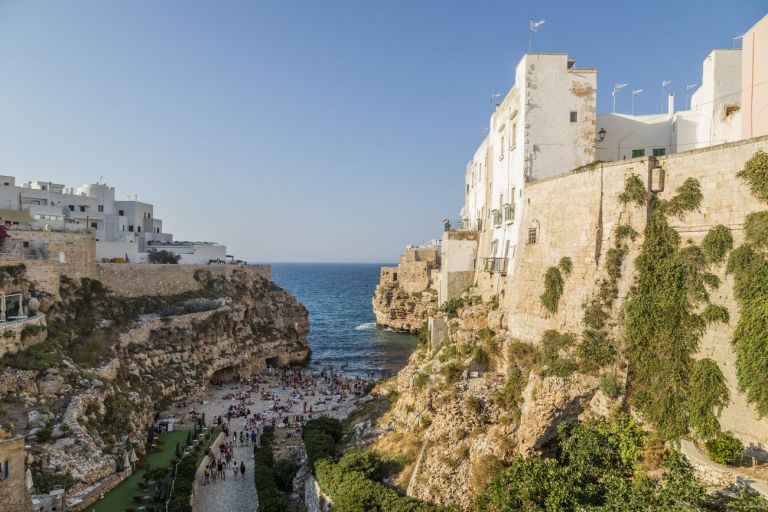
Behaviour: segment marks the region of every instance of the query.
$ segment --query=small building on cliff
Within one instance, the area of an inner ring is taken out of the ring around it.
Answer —
[[[17,437],[4,439],[0,437],[0,510],[7,512],[33,512],[32,502],[26,484],[26,470],[25,466],[26,454],[24,448],[24,437]],[[0,430],[0,435],[5,431]]]
[[[377,325],[388,327],[398,330],[415,332],[427,321],[428,311],[437,304],[437,280],[441,265],[441,247],[437,244],[422,246],[408,246],[405,252],[400,258],[397,266],[381,268],[380,281],[373,296],[372,303]]]

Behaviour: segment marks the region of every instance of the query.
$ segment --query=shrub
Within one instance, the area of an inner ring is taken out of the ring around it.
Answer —
[[[744,167],[737,175],[745,180],[748,184],[753,195],[757,198],[764,202],[768,202],[768,153],[762,151],[758,151],[746,162]]]
[[[711,439],[705,443],[708,452],[711,459],[717,463],[729,465],[734,465],[740,462],[743,456],[744,448],[743,444],[730,432],[719,432],[715,438]]]
[[[559,301],[562,295],[564,283],[560,270],[556,267],[549,267],[544,276],[544,292],[540,297],[541,303],[549,312],[554,314],[558,311]]]
[[[293,480],[295,475],[299,468],[297,463],[288,459],[280,459],[274,464],[273,473],[276,484],[279,490],[286,493],[291,493],[293,486]]]
[[[457,297],[448,301],[441,306],[440,311],[446,314],[446,318],[451,319],[458,317],[458,311],[465,306],[465,300],[461,297]]]
[[[713,304],[708,304],[704,310],[700,315],[702,320],[707,324],[716,322],[729,323],[729,312],[725,307]]]
[[[512,411],[516,409],[522,400],[522,393],[528,381],[528,374],[523,372],[520,368],[515,368],[510,371],[504,384],[496,393],[494,397],[494,402],[502,408],[508,411]]]
[[[481,346],[475,346],[473,350],[473,358],[476,363],[482,367],[486,369],[490,366],[490,360],[488,352]]]
[[[178,255],[172,252],[164,250],[151,249],[148,253],[148,262],[152,264],[178,264],[181,259],[181,255]]]
[[[430,331],[426,322],[421,325],[417,334],[417,347],[421,348],[429,346],[430,335]]]
[[[558,267],[562,272],[564,274],[568,277],[571,273],[573,268],[573,264],[571,258],[566,256],[567,257],[563,257],[559,260]]]
[[[607,333],[602,330],[595,330],[587,329],[582,334],[581,342],[578,346],[576,352],[580,369],[586,373],[594,372],[606,365],[614,361],[616,354],[616,350]]]
[[[414,377],[413,384],[416,389],[421,389],[429,383],[430,379],[429,374],[425,373],[419,373]]]
[[[467,412],[475,415],[479,415],[484,411],[485,405],[482,399],[474,395],[470,395],[465,398],[464,402],[464,406]]]
[[[341,422],[335,418],[325,417],[321,417],[308,421],[305,425],[302,432],[302,437],[305,447],[310,465],[314,466],[315,461],[324,458],[333,456],[336,451],[336,444],[341,438],[343,433]]]
[[[619,196],[619,201],[625,204],[630,203],[634,203],[638,206],[642,206],[646,204],[647,198],[647,192],[646,185],[638,175],[633,174],[626,178],[624,191]]]
[[[754,247],[761,248],[768,246],[768,211],[762,211],[760,212],[754,212],[747,215],[744,225],[744,232],[746,241],[752,244]]]
[[[729,403],[729,393],[725,378],[716,362],[710,359],[702,359],[694,362],[691,366],[689,404],[689,415],[691,428],[694,434],[703,440],[714,436],[721,430],[718,418],[722,410]]]
[[[708,263],[712,263],[719,264],[723,262],[727,253],[733,248],[733,238],[730,229],[723,225],[718,225],[709,230],[702,241],[701,248]]]
[[[446,378],[446,382],[451,383],[457,382],[464,371],[464,366],[459,360],[455,360],[450,362],[441,368],[440,373]]]
[[[608,397],[615,398],[619,396],[621,392],[621,386],[619,381],[616,376],[612,375],[602,375],[599,385],[599,389]]]

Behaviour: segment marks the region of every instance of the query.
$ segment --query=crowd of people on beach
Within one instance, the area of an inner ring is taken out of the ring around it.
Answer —
[[[371,384],[375,382],[374,377],[347,376],[328,365],[317,373],[302,367],[298,366],[284,369],[268,368],[264,373],[246,377],[235,375],[230,382],[219,380],[214,384],[230,389],[216,400],[229,402],[224,413],[213,416],[212,425],[223,431],[224,437],[217,450],[208,448],[209,462],[204,471],[204,486],[225,480],[229,471],[233,478],[245,480],[246,466],[244,460],[236,461],[234,455],[236,447],[259,447],[264,427],[287,428],[286,437],[300,436],[302,425],[307,421],[317,417],[341,412],[342,405],[352,397],[363,395]],[[198,417],[199,412],[194,406],[189,412]]]

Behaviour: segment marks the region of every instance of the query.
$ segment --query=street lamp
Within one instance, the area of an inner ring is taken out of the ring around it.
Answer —
[[[616,111],[616,94],[622,89],[628,86],[628,83],[624,83],[622,84],[614,84],[612,92],[613,104],[613,113],[617,112]]]
[[[634,104],[635,96],[643,92],[643,90],[641,89],[633,89],[631,95],[631,113],[634,117]]]

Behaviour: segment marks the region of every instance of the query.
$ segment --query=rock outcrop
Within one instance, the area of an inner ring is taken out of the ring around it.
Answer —
[[[426,323],[430,311],[436,307],[437,301],[437,293],[433,290],[412,293],[407,291],[396,282],[385,282],[378,285],[374,294],[372,302],[377,325],[403,331],[416,332]]]
[[[69,481],[68,494],[115,473],[127,443],[140,454],[143,450],[146,429],[161,402],[180,401],[201,392],[211,379],[274,365],[284,365],[305,360],[310,351],[306,337],[309,327],[307,310],[293,296],[261,276],[239,271],[227,276],[213,276],[202,271],[194,277],[200,281],[200,291],[167,297],[122,298],[102,288],[98,281],[61,279],[60,300],[47,305],[50,338],[34,350],[50,352],[50,358],[32,363],[21,354],[8,361],[0,379],[0,396],[11,396],[31,428],[25,432],[33,447],[30,457],[34,471]],[[102,354],[93,361],[92,353]]]
[[[387,432],[380,438],[378,448],[388,456],[411,454],[404,469],[408,495],[434,503],[459,506],[465,510],[473,509],[475,493],[489,483],[492,469],[516,456],[547,453],[560,423],[593,417],[606,417],[619,401],[600,392],[598,377],[581,373],[576,369],[564,376],[553,375],[542,356],[540,348],[511,338],[503,327],[505,320],[497,305],[468,300],[469,305],[460,308],[455,318],[443,318],[448,324],[448,335],[437,351],[423,346],[413,354],[407,366],[398,375],[392,390],[398,397],[396,404],[382,420],[378,430]],[[417,450],[408,449],[416,441]]]

